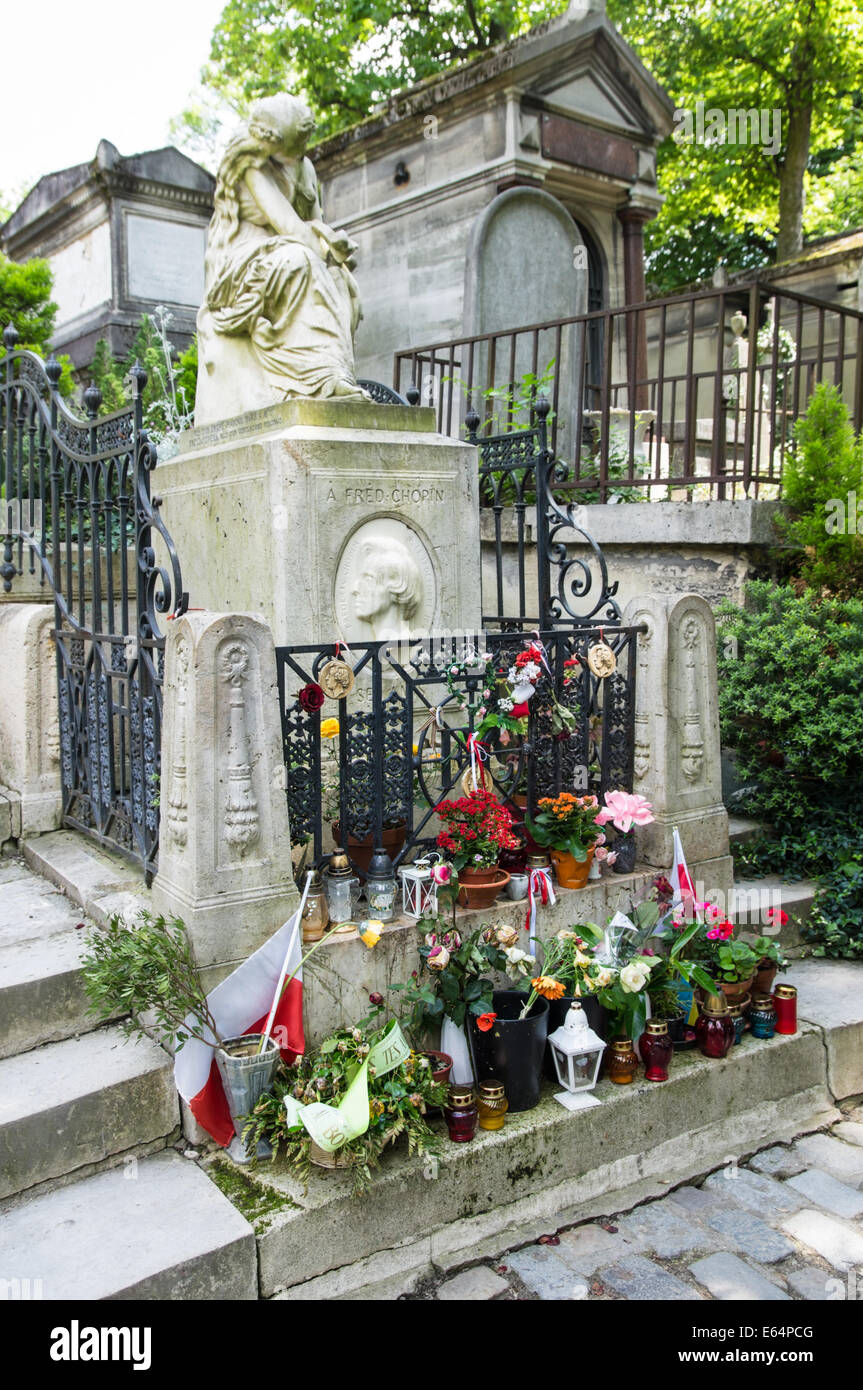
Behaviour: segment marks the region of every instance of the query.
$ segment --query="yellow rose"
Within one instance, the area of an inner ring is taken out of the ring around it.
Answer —
[[[320,735],[322,739],[331,739],[337,737],[340,731],[339,719],[335,718],[327,718],[321,722],[320,729]]]

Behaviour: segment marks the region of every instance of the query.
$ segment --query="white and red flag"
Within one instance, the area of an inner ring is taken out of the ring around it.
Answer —
[[[281,1050],[283,1059],[289,1064],[304,1052],[300,924],[302,905],[272,937],[208,995],[208,1004],[221,1039],[265,1031],[280,979],[296,970],[276,1004],[270,1031]],[[235,1132],[214,1054],[215,1039],[210,1032],[213,1045],[190,1036],[175,1058],[174,1078],[177,1089],[199,1123],[223,1147],[229,1144]]]
[[[682,907],[688,918],[695,912],[695,893],[684,855],[678,829],[674,826],[673,835],[673,844],[674,854],[671,875],[671,882],[673,890],[672,909]]]

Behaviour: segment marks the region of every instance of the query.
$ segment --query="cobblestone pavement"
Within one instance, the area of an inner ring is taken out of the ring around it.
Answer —
[[[863,1299],[863,1103],[843,1105],[844,1119],[827,1131],[766,1149],[738,1167],[732,1160],[697,1185],[683,1186],[629,1211],[566,1228],[504,1255],[496,1262],[479,1264],[423,1286],[407,1298],[449,1301],[527,1300],[822,1301]]]

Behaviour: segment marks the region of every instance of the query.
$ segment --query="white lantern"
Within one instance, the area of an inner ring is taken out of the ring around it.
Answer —
[[[548,1037],[559,1082],[565,1089],[554,1098],[571,1111],[589,1108],[600,1103],[590,1092],[594,1089],[605,1044],[590,1027],[580,1002],[576,1000],[572,1004],[563,1025]]]
[[[437,915],[437,885],[431,873],[433,863],[439,860],[440,856],[435,854],[418,859],[413,865],[399,867],[398,872],[402,880],[403,911],[405,915],[418,919],[423,917]]]

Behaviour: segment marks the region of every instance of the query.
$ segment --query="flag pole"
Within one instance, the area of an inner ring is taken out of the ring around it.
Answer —
[[[262,1053],[269,1039],[278,1005],[280,1000],[288,968],[289,958],[293,948],[296,935],[299,930],[306,901],[313,875],[313,871],[309,870],[306,875],[306,879],[299,906],[295,914],[295,924],[289,940],[270,1011],[262,1036],[259,1053]]]

